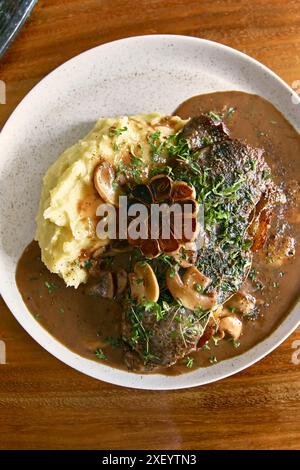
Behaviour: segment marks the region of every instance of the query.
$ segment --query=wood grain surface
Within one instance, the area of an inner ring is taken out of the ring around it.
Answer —
[[[19,325],[0,298],[0,339],[6,342],[8,364],[0,365],[0,449],[56,449],[88,448],[97,449],[233,449],[300,449],[300,365],[292,365],[293,342],[300,339],[300,328],[275,351],[257,364],[239,374],[215,384],[183,391],[159,392],[131,390],[114,386],[91,379],[69,368],[44,351]],[[7,105],[0,105],[0,126],[4,123],[20,100],[39,80],[56,67],[80,52],[111,40],[136,35],[162,33],[171,33],[197,36],[221,42],[248,53],[274,70],[289,84],[300,78],[300,0],[200,0],[66,0],[40,0],[30,18],[12,46],[0,62],[0,79],[7,83]]]

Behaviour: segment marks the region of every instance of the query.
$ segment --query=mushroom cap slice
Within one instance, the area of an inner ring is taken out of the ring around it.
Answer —
[[[226,333],[236,340],[241,336],[242,331],[242,327],[243,325],[241,320],[235,315],[230,314],[232,315],[225,316],[220,319],[219,328],[218,326],[218,331],[220,339],[224,337]]]
[[[240,313],[244,315],[247,315],[254,311],[254,310],[256,306],[256,298],[250,294],[242,291],[236,293],[227,301],[223,310],[223,312],[228,311],[226,312],[230,311],[226,307],[232,308],[236,310]],[[224,314],[221,316],[225,316]]]
[[[182,279],[179,275],[178,272],[172,273],[169,269],[166,274],[166,280],[168,288],[173,297],[181,302],[184,307],[191,310],[195,310],[200,307],[204,310],[210,310],[217,305],[216,296],[213,294],[204,294],[197,292],[194,286],[195,284],[195,279],[200,280],[199,284],[203,285],[204,289],[211,281],[207,278],[195,268],[188,268],[187,272],[184,275]]]
[[[115,206],[119,206],[119,190],[115,188],[114,184],[116,176],[115,171],[112,165],[108,161],[104,161],[97,165],[94,171],[94,183],[95,187],[102,199],[106,202],[114,205]]]
[[[146,301],[157,302],[160,293],[159,288],[158,282],[155,274],[149,263],[139,262],[134,265],[134,272],[129,274],[129,279],[131,291],[131,295],[138,303],[142,303]]]
[[[92,285],[87,287],[87,291],[88,295],[95,295],[103,298],[107,298],[112,299],[114,296],[114,283],[112,273],[108,271],[104,271],[106,272],[101,272],[98,278],[97,282],[93,283]]]
[[[202,273],[194,266],[190,266],[185,272],[182,278],[183,282],[186,287],[191,288],[195,290],[195,285],[199,284],[204,290],[211,283],[211,279],[207,277]]]

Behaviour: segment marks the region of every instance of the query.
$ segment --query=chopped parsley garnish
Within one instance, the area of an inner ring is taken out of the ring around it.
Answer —
[[[142,305],[144,307],[145,311],[146,312],[150,312],[155,314],[157,322],[158,321],[159,321],[163,318],[167,311],[163,308],[156,302],[149,301],[145,301]],[[164,303],[165,305],[166,307],[166,303]]]
[[[265,132],[261,131],[257,131],[257,135],[258,137],[265,136],[266,136]]]
[[[132,156],[131,159],[131,165],[135,161],[138,166],[144,165],[144,163],[141,159],[142,153],[139,155],[137,155],[135,150],[135,146],[136,145],[132,144],[130,146],[130,152]],[[137,146],[141,153],[142,148],[140,144],[137,145],[139,146]],[[138,160],[134,160],[135,159],[136,159]]]
[[[229,306],[228,309],[229,311],[233,313],[236,312],[237,308],[233,306]]]
[[[225,113],[224,117],[230,119],[236,110],[235,108],[231,107],[229,107]]]
[[[229,341],[233,346],[236,349],[240,347],[240,341],[236,339],[232,338],[230,338]]]
[[[254,171],[256,167],[257,163],[257,160],[253,159],[250,159],[249,164],[250,162],[250,170]]]
[[[146,166],[145,162],[142,159],[142,153],[139,157],[136,153],[134,144],[131,144],[130,149],[130,162],[126,164],[122,161],[120,161],[117,167],[116,172],[116,178],[117,180],[120,176],[124,176],[125,178],[130,180],[133,179],[135,183],[141,183],[141,172]],[[141,146],[138,145],[139,150],[141,151]]]
[[[257,272],[256,268],[252,268],[249,272],[248,276],[251,281],[255,282],[257,278]]]
[[[112,183],[112,188],[113,186],[114,191],[118,191],[120,187],[119,183],[118,182],[114,180]]]
[[[152,134],[148,139],[148,142],[151,148],[152,152],[152,157],[155,162],[157,155],[158,157],[163,147],[163,142],[162,142],[158,139],[160,139],[161,132],[158,130]]]
[[[194,359],[191,357],[187,356],[185,360],[185,364],[187,368],[192,368],[194,363]]]
[[[111,127],[109,131],[109,136],[111,137],[115,136],[119,136],[124,132],[128,130],[129,129],[125,126],[126,127],[120,128]]]
[[[258,273],[256,269],[257,268],[252,268],[249,272],[248,277],[252,282],[256,288],[255,290],[257,291],[261,291],[263,290],[265,286],[264,285],[257,277]]]
[[[200,351],[210,350],[210,347],[207,341],[200,349],[202,350]]]
[[[260,281],[258,281],[255,283],[256,289],[254,290],[258,291],[262,291],[265,287],[264,284]]]
[[[212,364],[216,364],[218,361],[216,357],[217,356],[210,356],[209,358],[209,362]]]
[[[151,177],[161,174],[165,174],[168,176],[172,178],[173,174],[173,170],[172,167],[166,165],[164,166],[157,166],[151,169],[149,175]]]
[[[97,348],[95,351],[95,353],[96,357],[100,360],[107,360],[107,356],[104,353],[101,348]]]
[[[121,346],[122,342],[120,338],[112,337],[105,337],[104,340],[105,342],[114,348],[117,348]]]
[[[84,263],[84,268],[89,269],[91,268],[93,264],[91,260],[85,260]]]
[[[203,285],[199,284],[200,283],[195,283],[194,285],[194,289],[197,290],[195,291],[201,294],[204,292],[204,288]]]
[[[207,116],[216,121],[222,121],[223,116],[222,115],[217,113],[213,111],[206,112]]]
[[[143,324],[143,317],[145,312],[145,308],[140,305],[136,305],[134,301],[132,300],[127,311],[127,315],[131,323],[132,331],[131,337],[127,340],[134,350],[141,341],[145,346],[143,353],[145,363],[147,358],[150,352],[149,349],[150,331],[146,330]]]
[[[55,283],[50,282],[46,281],[45,282],[45,286],[47,287],[49,295],[50,294],[51,294],[58,288]]]
[[[131,161],[130,163],[131,167],[135,168],[138,167],[144,167],[145,165],[145,164],[141,158],[137,156],[132,154]]]
[[[271,179],[271,173],[270,169],[264,169],[262,174],[262,178],[265,180],[267,180]]]
[[[114,256],[108,255],[104,256],[103,256],[101,263],[101,266],[106,269],[110,268],[112,265],[114,261]]]

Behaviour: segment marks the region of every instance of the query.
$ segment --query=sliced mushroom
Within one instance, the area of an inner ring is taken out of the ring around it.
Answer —
[[[118,200],[119,194],[119,190],[115,188],[114,182],[116,177],[114,168],[109,162],[104,161],[98,165],[95,169],[94,174],[94,184],[96,189],[103,200],[108,203],[118,206],[120,201]]]
[[[159,294],[159,287],[157,279],[155,274],[151,267],[148,263],[143,263],[139,262],[134,265],[134,272],[129,274],[129,279],[131,291],[131,296],[139,303],[146,301],[158,302]]]
[[[244,315],[247,315],[254,311],[254,310],[256,306],[256,301],[255,297],[250,294],[242,292],[238,292],[232,296],[228,302],[226,302],[225,307],[223,310],[231,309],[232,310],[238,310],[238,312]]]
[[[128,279],[127,273],[123,268],[119,268],[116,272],[115,276],[116,278],[116,295],[119,295],[123,293],[126,287],[127,283],[127,277]]]
[[[196,286],[199,285],[203,288],[203,290],[211,283],[211,279],[202,274],[196,267],[192,266],[185,271],[185,272],[182,278],[184,285],[189,288],[196,290]]]
[[[182,278],[180,277],[178,271],[174,273],[169,270],[166,275],[166,280],[168,288],[173,297],[181,302],[184,307],[193,310],[200,308],[207,310],[211,309],[217,304],[215,294],[202,294],[195,289],[195,283],[203,286],[203,289],[209,285],[210,280],[203,275],[196,267],[189,267]]]
[[[104,298],[110,298],[110,299],[123,293],[126,287],[127,283],[127,272],[122,268],[120,268],[115,271],[105,271],[101,270],[101,266],[97,265],[98,268],[97,271],[95,269],[94,277],[96,278],[93,282],[88,284],[85,291],[89,295],[93,295],[98,296]]]
[[[89,295],[93,295],[102,297],[112,299],[114,295],[114,286],[113,277],[111,272],[105,271],[106,272],[101,272],[97,281],[87,287],[86,292]]]
[[[219,322],[218,333],[218,338],[221,339],[227,334],[231,336],[232,338],[236,340],[241,336],[242,330],[242,322],[236,315],[230,314],[230,312],[226,309],[222,309],[228,312],[229,314],[221,317]]]

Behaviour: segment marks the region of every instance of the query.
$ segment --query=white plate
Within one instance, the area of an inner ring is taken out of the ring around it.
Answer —
[[[170,113],[184,100],[197,94],[223,90],[241,90],[258,94],[269,100],[300,130],[300,101],[296,94],[275,74],[258,62],[235,50],[213,42],[195,38],[179,36],[159,35],[130,38],[102,45],[86,52],[65,63],[41,81],[25,98],[14,112],[1,132],[0,141],[1,156],[0,166],[0,285],[2,296],[18,321],[33,338],[48,351],[66,364],[92,377],[123,386],[148,389],[175,389],[195,386],[215,381],[242,370],[260,359],[275,348],[295,329],[299,322],[299,307],[295,308],[270,337],[246,353],[204,369],[199,369],[180,376],[148,375],[139,375],[118,370],[83,358],[69,350],[52,337],[30,314],[24,304],[15,283],[15,270],[17,261],[27,243],[32,240],[35,227],[34,220],[39,199],[42,175],[61,152],[85,134],[99,117],[154,111]]]

